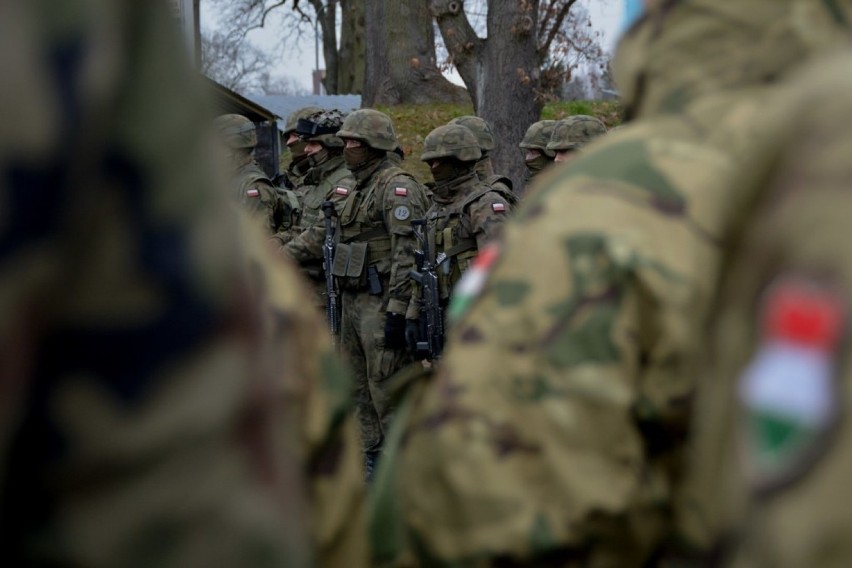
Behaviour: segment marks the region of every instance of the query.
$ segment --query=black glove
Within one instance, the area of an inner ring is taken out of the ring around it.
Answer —
[[[406,348],[406,321],[404,315],[387,312],[386,316],[384,333],[385,347],[389,349],[400,350]]]
[[[413,355],[417,350],[417,343],[420,337],[420,330],[419,321],[414,319],[406,319],[405,328],[405,338],[408,349]]]

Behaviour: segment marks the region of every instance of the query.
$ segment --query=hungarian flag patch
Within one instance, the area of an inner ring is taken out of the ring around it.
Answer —
[[[493,203],[491,207],[494,212],[505,212],[506,208],[505,204],[501,203]]]
[[[469,269],[459,281],[454,290],[448,311],[448,317],[451,323],[457,322],[466,314],[470,307],[483,290],[489,274],[500,255],[500,245],[494,242],[487,245],[478,255]]]
[[[836,376],[837,352],[845,322],[845,307],[840,295],[803,279],[781,281],[768,291],[763,307],[760,344],[739,380],[738,395],[743,410],[740,425],[741,458],[744,472],[756,490],[766,491],[790,482],[806,471],[818,458],[839,415],[839,396]]]
[[[404,197],[407,196],[407,188],[403,187],[396,187],[394,191],[395,196],[400,196]]]
[[[340,195],[345,196],[349,194],[349,189],[342,187],[336,187],[334,191],[336,194]]]
[[[245,194],[249,197],[259,197],[260,193],[260,191],[256,189],[252,188],[253,189],[248,189]]]

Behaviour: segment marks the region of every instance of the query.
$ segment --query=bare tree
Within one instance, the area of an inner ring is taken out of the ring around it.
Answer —
[[[554,95],[580,64],[602,55],[596,34],[591,31],[588,12],[579,9],[578,0],[426,0],[440,30],[450,63],[456,68],[469,91],[477,114],[492,123],[499,143],[493,154],[494,166],[518,183],[524,176],[524,166],[518,146],[528,126],[539,118],[544,101]],[[480,35],[479,31],[487,30],[487,37]]]
[[[278,53],[284,53],[289,47],[315,35],[321,39],[323,59],[326,67],[324,86],[328,94],[349,93],[360,93],[363,84],[365,43],[363,39],[364,31],[364,0],[203,0],[208,4],[215,7],[222,16],[225,36],[233,43],[240,43],[253,30],[269,26],[281,31]],[[338,13],[340,18],[338,27]]]

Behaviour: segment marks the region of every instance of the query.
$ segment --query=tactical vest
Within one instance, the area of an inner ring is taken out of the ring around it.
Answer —
[[[367,290],[369,286],[368,279],[368,267],[375,267],[377,272],[384,280],[389,276],[392,263],[391,252],[391,237],[384,223],[384,213],[380,199],[380,188],[385,189],[394,177],[406,177],[414,181],[413,176],[396,166],[391,166],[376,172],[369,187],[353,191],[345,202],[339,214],[340,229],[338,234],[339,241],[336,247],[333,274],[338,277],[341,287],[348,289]]]
[[[324,217],[322,210],[322,203],[328,200],[332,197],[334,190],[343,179],[352,176],[346,166],[342,166],[334,170],[324,179],[317,185],[304,187],[302,195],[302,208],[298,226],[301,231],[311,227],[317,223],[322,222]]]
[[[453,288],[467,270],[478,253],[478,249],[474,229],[471,225],[468,210],[472,204],[489,193],[497,193],[512,205],[518,200],[511,191],[499,185],[483,185],[480,181],[480,187],[474,192],[457,202],[445,204],[435,203],[427,215],[427,230],[429,248],[433,255],[432,260],[436,266],[442,300],[448,299]],[[501,181],[505,180],[499,176],[491,176]],[[506,187],[511,187],[510,181]]]

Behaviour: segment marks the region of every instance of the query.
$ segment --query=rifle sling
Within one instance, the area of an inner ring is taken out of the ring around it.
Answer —
[[[455,245],[444,251],[447,258],[451,258],[457,255],[470,250],[475,249],[477,245],[475,239],[464,239],[459,242]]]

